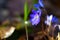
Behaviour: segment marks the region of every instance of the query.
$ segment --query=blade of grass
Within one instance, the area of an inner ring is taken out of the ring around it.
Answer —
[[[27,2],[25,2],[24,7],[24,21],[28,20],[27,19],[28,13],[28,7]]]
[[[28,7],[27,0],[26,1],[24,7],[24,22],[27,21],[28,13]],[[24,23],[25,24],[26,36],[27,40],[28,40],[28,29],[26,24]]]

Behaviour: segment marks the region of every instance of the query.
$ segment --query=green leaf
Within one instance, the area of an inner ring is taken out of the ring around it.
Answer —
[[[24,5],[24,21],[26,21],[28,16],[28,7],[27,0]]]

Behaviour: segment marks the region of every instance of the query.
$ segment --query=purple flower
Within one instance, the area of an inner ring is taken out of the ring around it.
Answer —
[[[39,9],[40,7],[44,7],[43,0],[38,0],[38,3],[33,5],[35,6],[34,7]]]
[[[38,4],[34,4],[35,9],[36,8],[39,8],[41,6]]]
[[[41,7],[44,7],[43,2],[43,0],[39,0],[38,2]]]
[[[47,20],[45,20],[45,24],[49,25],[50,26],[52,21],[53,15],[48,16],[47,14]]]
[[[59,21],[57,17],[54,16],[52,19],[52,23],[58,23],[58,21]]]
[[[36,10],[38,11],[32,10],[32,14],[30,16],[30,20],[32,24],[32,25],[36,25],[40,22],[41,10]]]

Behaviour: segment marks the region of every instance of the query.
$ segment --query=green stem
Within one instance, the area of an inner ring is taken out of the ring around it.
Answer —
[[[25,24],[26,35],[27,40],[28,40],[28,30],[26,25]]]

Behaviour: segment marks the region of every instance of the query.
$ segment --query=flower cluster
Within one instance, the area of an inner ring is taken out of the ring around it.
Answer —
[[[30,21],[32,24],[33,25],[37,25],[40,21],[41,11],[40,7],[44,7],[43,6],[42,0],[39,0],[38,3],[39,4],[34,4],[34,7],[38,9],[36,12],[36,10],[32,10],[32,14],[30,16]]]
[[[54,17],[56,16],[53,17],[53,15],[49,15],[51,16],[47,16],[47,21],[46,19],[45,24],[50,25],[52,24],[50,23],[58,23],[58,18]]]

